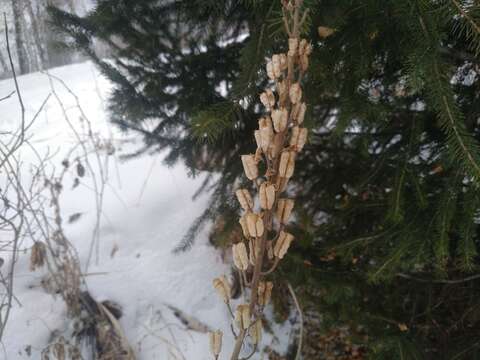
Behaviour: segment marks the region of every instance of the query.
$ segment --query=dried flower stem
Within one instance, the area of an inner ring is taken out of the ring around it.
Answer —
[[[266,115],[259,119],[259,129],[254,133],[257,146],[255,154],[242,155],[241,159],[246,177],[253,182],[258,194],[259,206],[255,207],[255,202],[247,189],[237,189],[236,195],[241,206],[245,212],[240,220],[245,240],[233,245],[232,251],[235,265],[242,274],[241,278],[246,286],[250,288],[250,298],[248,302],[237,307],[235,320],[239,330],[230,360],[238,360],[247,334],[252,340],[254,350],[247,359],[255,353],[261,338],[262,325],[261,320],[263,310],[270,300],[273,283],[264,281],[265,276],[273,272],[286,253],[294,237],[285,230],[294,204],[293,200],[280,197],[287,187],[288,181],[294,175],[296,155],[302,150],[307,138],[307,130],[302,126],[307,106],[302,101],[302,89],[300,83],[308,67],[311,45],[304,39],[300,39],[300,29],[306,18],[306,11],[302,10],[303,0],[282,0],[284,23],[288,37],[288,53],[274,54],[266,67],[268,77],[274,82],[276,91],[268,89],[260,95],[260,99],[266,110]],[[258,164],[262,160],[266,166],[266,174],[260,175]],[[218,289],[221,280],[214,279]],[[220,292],[225,302],[225,295],[225,291]]]

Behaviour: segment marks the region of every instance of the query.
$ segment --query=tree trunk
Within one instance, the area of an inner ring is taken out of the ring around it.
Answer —
[[[36,71],[40,68],[39,61],[39,55],[36,50],[35,45],[35,41],[33,37],[32,30],[26,20],[25,5],[23,2],[25,0],[17,0],[21,6],[21,11],[22,15],[20,19],[20,26],[22,30],[23,42],[26,52],[27,57],[26,57],[28,64],[28,68],[30,72]]]
[[[47,55],[43,47],[43,42],[40,36],[41,32],[37,21],[37,15],[39,18],[40,13],[35,14],[30,0],[23,0],[25,1],[28,14],[31,20],[31,24],[33,32],[34,42],[38,53],[40,58],[40,67],[42,70],[48,67],[48,60]]]
[[[2,69],[4,74],[9,72],[10,70],[2,53],[0,51],[0,64],[2,67]]]
[[[17,50],[17,54],[19,67],[19,70],[21,74],[27,73],[29,71],[28,62],[25,46],[23,39],[22,29],[21,22],[22,12],[20,6],[20,1],[16,0],[11,0],[13,16],[15,31],[15,42]]]

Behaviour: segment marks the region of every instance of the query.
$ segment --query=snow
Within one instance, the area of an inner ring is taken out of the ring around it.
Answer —
[[[230,274],[230,266],[222,261],[221,254],[208,243],[208,230],[199,233],[191,250],[178,254],[172,254],[173,248],[180,242],[188,227],[207,205],[208,193],[192,202],[192,196],[202,182],[202,176],[190,178],[187,170],[182,164],[167,168],[162,162],[162,153],[146,154],[124,162],[120,156],[141,147],[141,141],[130,134],[121,133],[108,123],[103,99],[107,99],[111,84],[97,72],[93,64],[89,62],[53,69],[50,73],[64,81],[78,97],[81,106],[98,137],[112,139],[117,151],[110,157],[106,166],[109,173],[108,184],[105,190],[99,234],[98,263],[93,259],[84,276],[90,293],[98,300],[108,299],[122,305],[123,315],[120,321],[138,359],[182,359],[195,360],[210,359],[207,334],[186,330],[168,307],[172,305],[214,329],[219,328],[224,331],[224,358],[233,345],[227,310],[212,288],[212,279],[222,274]],[[63,331],[68,325],[63,300],[45,292],[39,283],[45,275],[45,270],[29,272],[29,252],[21,253],[16,269],[14,293],[18,300],[14,305],[3,341],[5,359],[39,359],[54,330]],[[95,196],[91,190],[94,179],[88,176],[80,186],[72,190],[73,176],[65,178],[66,187],[61,202],[64,219],[75,212],[83,214],[77,222],[65,225],[67,236],[77,249],[82,267],[86,266],[96,220]],[[41,156],[48,153],[54,154],[51,161],[58,168],[65,154],[77,140],[67,122],[57,99],[52,95],[30,131],[30,142]],[[47,74],[35,73],[19,77],[19,84],[27,110],[27,120],[32,118],[52,89]],[[80,133],[85,130],[75,98],[53,79],[53,86],[64,106],[69,119]],[[2,114],[1,129],[11,129],[18,125],[20,113],[17,99],[13,96],[0,103]],[[26,150],[21,155],[25,168],[39,160],[33,152]],[[14,90],[13,80],[0,81],[0,98]],[[277,346],[284,347],[289,334],[288,327],[274,327],[281,340]],[[270,345],[275,341],[273,336],[265,336],[265,342]],[[28,249],[31,244],[27,240],[22,243],[22,249]]]

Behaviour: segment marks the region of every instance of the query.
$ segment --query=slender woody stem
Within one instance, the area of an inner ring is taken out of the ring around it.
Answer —
[[[251,291],[249,309],[251,314],[255,314],[255,310],[258,302],[258,291],[260,282],[262,277],[269,274],[274,271],[280,259],[276,258],[272,268],[262,273],[263,264],[266,251],[267,235],[267,230],[264,234],[255,240],[260,241],[260,252],[256,258],[251,281]],[[292,10],[283,8],[283,15],[286,31],[289,37],[293,39],[299,39],[301,26],[305,21],[307,13],[305,11],[300,19],[300,10],[303,0],[295,0],[295,4],[292,15]],[[274,184],[279,184],[279,161],[282,149],[284,149],[287,138],[288,130],[288,125],[280,134],[274,150],[274,156],[271,160],[267,158],[267,181]],[[246,335],[246,330],[241,330],[236,339],[234,349],[230,359],[233,360],[238,360]],[[286,84],[288,90],[293,83],[295,78],[295,59],[288,56]],[[270,229],[273,222],[273,210],[265,210],[263,218],[265,229]],[[285,107],[291,110],[292,105],[287,95]],[[288,12],[290,12],[292,25],[289,24]],[[258,190],[260,184],[257,178],[255,182]],[[302,77],[302,72],[300,70],[298,82]],[[255,348],[253,353],[245,359],[251,358],[256,350]],[[292,121],[290,110],[289,123]]]

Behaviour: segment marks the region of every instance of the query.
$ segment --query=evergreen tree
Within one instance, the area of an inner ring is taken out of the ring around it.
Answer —
[[[480,328],[480,278],[478,274],[480,157],[478,148],[480,111],[480,6],[473,1],[445,0],[432,1],[422,0],[305,0],[311,12],[304,33],[313,42],[312,62],[305,89],[311,138],[297,165],[296,176],[299,186],[290,186],[297,199],[297,243],[278,274],[300,287],[304,305],[321,313],[325,327],[349,324],[354,341],[365,344],[369,358],[396,359],[480,359],[478,335]],[[110,100],[111,120],[123,127],[141,133],[145,139],[145,149],[168,149],[167,163],[184,160],[194,173],[207,169],[210,173],[203,189],[213,188],[210,208],[192,227],[182,247],[186,247],[205,219],[219,219],[214,239],[219,245],[235,235],[237,206],[232,193],[242,172],[237,156],[255,148],[250,138],[260,113],[258,94],[265,85],[264,59],[282,48],[276,36],[283,31],[279,1],[157,1],[99,0],[94,10],[82,18],[51,7],[50,13],[57,28],[70,36],[70,45],[87,53],[116,86]],[[115,62],[101,60],[93,50],[94,38],[110,45]]]

